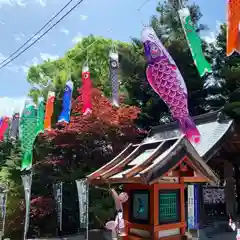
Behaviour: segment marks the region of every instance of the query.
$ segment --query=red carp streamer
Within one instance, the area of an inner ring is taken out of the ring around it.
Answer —
[[[84,65],[82,71],[82,98],[83,104],[82,113],[85,115],[92,112],[92,105],[91,101],[92,89],[92,83],[90,77],[89,67],[86,65]]]
[[[0,128],[0,141],[4,141],[4,135],[6,132],[8,128],[9,124],[9,118],[7,117],[3,117],[3,118]]]

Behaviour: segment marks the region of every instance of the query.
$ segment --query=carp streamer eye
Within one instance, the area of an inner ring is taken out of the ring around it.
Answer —
[[[64,91],[68,91],[68,87],[66,85]]]
[[[84,76],[84,79],[87,79],[88,78],[88,74],[84,74],[83,78]]]
[[[159,57],[161,55],[161,51],[160,50],[155,44],[151,44],[150,49],[151,54],[153,58]]]
[[[111,66],[112,68],[116,68],[117,66],[117,62],[115,61],[111,61]]]

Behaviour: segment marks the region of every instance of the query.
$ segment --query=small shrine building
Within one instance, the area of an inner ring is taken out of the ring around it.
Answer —
[[[219,112],[214,112],[195,117],[194,119],[201,134],[201,142],[198,144],[191,144],[179,130],[176,123],[167,124],[152,128],[147,138],[143,140],[140,144],[130,144],[120,153],[115,158],[87,177],[88,181],[94,185],[119,183],[124,185],[124,191],[128,193],[129,197],[129,201],[124,204],[124,210],[123,215],[126,222],[126,231],[127,235],[126,239],[138,240],[149,239],[165,239],[174,240],[181,239],[185,235],[187,224],[185,191],[187,185],[211,183],[216,186],[220,183],[221,179],[225,180],[225,184],[231,189],[235,186],[234,169],[233,170],[234,163],[219,156],[228,156],[229,153],[238,152],[237,148],[233,150],[227,144],[234,144],[238,136],[235,132],[235,128],[234,121],[227,118]],[[230,200],[227,205],[227,212],[234,213],[233,200]],[[224,194],[230,199],[234,193],[229,191]],[[220,168],[220,163],[224,166]],[[233,149],[235,145],[231,145]]]

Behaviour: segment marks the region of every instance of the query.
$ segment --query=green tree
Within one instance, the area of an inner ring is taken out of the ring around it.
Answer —
[[[16,236],[21,237],[17,232],[21,227],[20,223],[22,220],[20,216],[21,211],[24,207],[23,202],[23,190],[21,182],[21,170],[20,172],[21,155],[20,142],[2,142],[0,145],[1,151],[0,149],[1,155],[1,161],[0,180],[1,184],[5,185],[8,190],[7,208],[6,219],[6,224],[5,228],[6,232],[6,235],[12,235],[13,232],[16,232]],[[21,220],[16,225],[16,219]]]
[[[208,94],[207,103],[211,109],[217,109],[223,106],[225,112],[232,117],[239,120],[240,118],[240,82],[239,78],[240,70],[240,61],[239,56],[236,52],[229,57],[226,56],[226,29],[226,24],[222,24],[220,27],[220,30],[216,38],[216,42],[213,43],[211,47],[211,53],[213,60],[213,68],[214,70],[213,75],[208,84],[207,90]]]

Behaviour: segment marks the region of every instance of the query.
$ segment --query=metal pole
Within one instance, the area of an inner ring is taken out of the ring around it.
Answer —
[[[89,212],[88,214],[89,208],[89,185],[87,182],[87,195],[86,202],[87,200],[86,207],[86,215],[87,213],[86,218],[86,240],[88,240],[89,236],[89,221],[88,223],[89,219]]]

